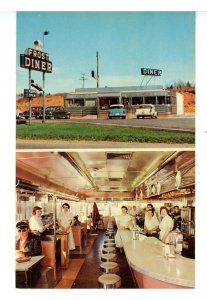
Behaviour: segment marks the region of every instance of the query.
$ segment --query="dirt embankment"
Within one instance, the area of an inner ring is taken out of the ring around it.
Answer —
[[[47,95],[45,98],[45,104],[46,108],[48,106],[57,105],[64,106],[64,94],[58,94],[56,95]],[[28,99],[25,98],[21,98],[16,101],[16,108],[21,110],[23,112],[29,109],[29,103]],[[35,97],[32,101],[32,106],[42,106],[43,97],[41,96],[37,97]]]
[[[187,91],[183,90],[175,90],[178,92],[184,95],[184,112],[189,113],[194,113],[195,111],[195,92],[192,90]],[[47,95],[45,98],[45,106],[58,105],[64,106],[64,94],[56,94],[54,95]],[[16,100],[16,108],[21,110],[22,112],[29,109],[29,104],[28,99],[23,98]],[[42,106],[42,97],[37,97],[32,100],[32,106]]]
[[[176,90],[174,89],[172,90],[180,93],[184,96],[184,112],[187,113],[194,113],[195,111],[195,91],[194,89],[190,89],[186,90],[178,89]]]

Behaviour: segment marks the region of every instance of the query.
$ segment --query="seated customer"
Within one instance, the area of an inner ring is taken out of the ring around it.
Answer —
[[[74,216],[73,219],[73,226],[81,226],[81,222],[78,220],[78,216]]]
[[[159,226],[159,222],[155,214],[155,212],[154,207],[149,209],[148,209],[146,214],[144,226],[144,229],[146,233],[146,235],[150,236],[151,235],[156,235],[156,232]]]
[[[41,241],[40,237],[30,232],[29,228],[29,224],[25,222],[21,221],[16,224],[16,228],[18,229],[19,234],[19,238],[16,243],[16,250],[19,255],[17,256],[34,256],[41,255],[42,250],[41,245]]]
[[[42,250],[40,237],[34,234],[29,231],[29,224],[25,222],[21,221],[16,224],[16,228],[18,229],[19,237],[16,243],[16,258],[41,255]],[[31,286],[34,288],[41,274],[40,273],[40,268],[41,268],[40,264],[38,264],[33,268],[31,278]],[[25,273],[23,272],[18,272],[17,270],[16,275],[16,287],[19,288],[24,288],[25,286]]]

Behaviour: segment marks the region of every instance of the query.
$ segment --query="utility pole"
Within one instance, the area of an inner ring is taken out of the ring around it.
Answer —
[[[97,62],[97,88],[99,88],[99,54],[97,50],[96,54]]]
[[[86,78],[85,77],[85,73],[82,73],[82,77],[79,79],[83,81],[82,86],[83,89],[84,87],[84,82],[88,79]]]
[[[43,118],[42,123],[45,123],[45,72],[43,72]],[[43,38],[42,51],[44,52],[45,43],[44,36],[49,34],[49,30],[48,32],[47,30],[43,32]]]

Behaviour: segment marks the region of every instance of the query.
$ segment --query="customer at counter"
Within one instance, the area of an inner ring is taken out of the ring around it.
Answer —
[[[132,226],[132,219],[130,215],[128,214],[128,210],[126,206],[122,206],[121,208],[122,214],[116,217],[117,231],[115,237],[115,239],[116,247],[120,248],[124,247],[123,246],[120,235],[120,230],[125,230]]]
[[[70,250],[74,250],[75,249],[75,245],[72,231],[71,226],[73,226],[74,222],[73,218],[73,214],[68,210],[70,210],[70,206],[68,203],[64,203],[62,206],[63,210],[58,216],[58,225],[60,228],[62,232],[69,233],[69,248]]]
[[[50,224],[46,224],[44,225],[41,219],[42,212],[42,208],[38,206],[35,206],[33,209],[32,216],[29,221],[29,226],[32,232],[37,235],[41,235],[46,229],[52,225],[52,223]]]
[[[160,232],[159,233],[159,239],[164,243],[169,243],[169,234],[171,230],[172,232],[173,226],[173,219],[169,216],[169,212],[167,208],[168,207],[162,206],[160,209],[160,214],[162,219],[159,225]]]
[[[138,211],[136,206],[132,206],[132,207],[129,212],[129,213],[132,217],[136,217],[138,212]]]
[[[149,209],[148,209],[146,214],[144,226],[144,230],[146,233],[146,235],[151,236],[153,235],[156,236],[157,230],[159,227],[159,222],[155,214],[155,209],[153,208]]]

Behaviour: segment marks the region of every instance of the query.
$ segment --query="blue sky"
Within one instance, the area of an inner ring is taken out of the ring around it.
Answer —
[[[46,74],[46,93],[68,92],[83,86],[80,79],[84,72],[86,80],[85,87],[96,87],[96,82],[91,76],[91,70],[96,69],[96,51],[99,52],[100,87],[109,86],[133,86],[140,85],[143,78],[140,71],[140,67],[145,67],[162,69],[162,76],[153,78],[149,83],[154,84],[160,84],[165,86],[181,80],[195,83],[195,14],[191,12],[17,12],[17,93],[22,93],[23,89],[28,87],[28,70],[19,67],[19,56],[26,48],[33,47],[33,42],[38,39],[42,40],[43,31],[47,30],[51,33],[45,37],[44,49],[49,55],[50,59],[53,63],[53,74]],[[42,73],[32,70],[32,78],[40,84],[42,83]]]

